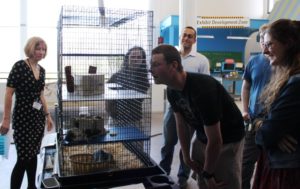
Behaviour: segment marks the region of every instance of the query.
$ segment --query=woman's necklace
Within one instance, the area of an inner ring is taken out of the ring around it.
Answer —
[[[35,64],[35,66],[32,65],[29,59],[27,59],[29,65],[32,71],[38,71],[39,71],[39,67],[38,64]],[[33,69],[32,67],[34,67],[34,70]]]
[[[29,59],[27,59],[29,65],[31,70],[32,70],[34,76],[37,81],[39,78],[39,73],[40,69],[39,71],[39,66],[37,63],[34,67],[34,70],[32,67],[31,63]]]

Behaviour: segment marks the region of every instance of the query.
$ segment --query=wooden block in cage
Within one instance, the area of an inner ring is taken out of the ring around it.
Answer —
[[[67,87],[67,91],[71,93],[75,92],[74,91],[74,77],[72,75],[71,70],[71,66],[65,66],[65,72]]]
[[[89,70],[88,73],[91,74],[96,74],[97,72],[97,67],[95,66],[89,66]]]
[[[75,92],[80,95],[86,96],[93,95],[97,95],[104,94],[104,75],[100,74],[90,74],[78,75],[79,74],[75,75],[75,82],[74,80],[75,86]]]

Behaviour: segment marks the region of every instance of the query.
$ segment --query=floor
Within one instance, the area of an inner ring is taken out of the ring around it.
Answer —
[[[151,143],[151,156],[154,160],[155,162],[159,163],[161,159],[160,153],[160,149],[163,143],[162,128],[162,126],[163,114],[153,114],[152,117],[152,123],[153,127],[152,128],[152,132],[155,137],[152,138]],[[171,168],[171,172],[170,175],[172,179],[176,182],[177,182],[177,173],[179,165],[179,151],[180,147],[179,142],[178,143],[176,146],[173,159],[173,163]],[[188,181],[188,185],[187,189],[196,189],[198,188],[196,182],[191,177]]]
[[[160,159],[160,149],[162,145],[163,141],[162,134],[162,124],[163,114],[161,113],[156,113],[152,114],[152,131],[151,131],[153,138],[152,136],[151,143],[151,156],[155,162],[159,163]],[[10,177],[12,169],[16,160],[16,154],[15,147],[16,146],[12,145],[11,146],[9,154],[9,158],[8,160],[0,157],[0,189],[9,189],[10,183]],[[176,175],[178,170],[179,160],[178,156],[179,152],[179,144],[177,144],[174,155],[174,159],[173,161],[171,173],[170,175],[175,182],[177,182],[177,177]],[[186,189],[196,189],[197,187],[196,183],[191,177],[188,181],[188,188]],[[26,189],[27,183],[27,177],[24,177],[23,183],[21,189]],[[240,101],[236,101],[239,107],[240,107]]]

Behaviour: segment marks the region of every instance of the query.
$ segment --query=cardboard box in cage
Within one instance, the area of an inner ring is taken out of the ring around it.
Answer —
[[[76,94],[86,96],[93,95],[97,95],[104,94],[105,89],[104,88],[104,75],[100,74],[90,74],[78,75],[79,74],[75,75],[75,79],[74,83],[75,87],[75,93],[78,93]]]

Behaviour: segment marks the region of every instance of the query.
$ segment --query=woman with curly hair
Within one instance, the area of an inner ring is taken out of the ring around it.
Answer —
[[[300,22],[287,19],[279,19],[271,24],[264,37],[264,53],[269,59],[273,69],[271,80],[261,95],[261,99],[265,107],[265,117],[261,120],[256,120],[255,124],[257,128],[256,137],[256,142],[262,149],[262,153],[258,161],[253,189],[281,189],[300,188],[300,150],[299,146],[300,136],[300,121],[299,117],[300,113]]]

